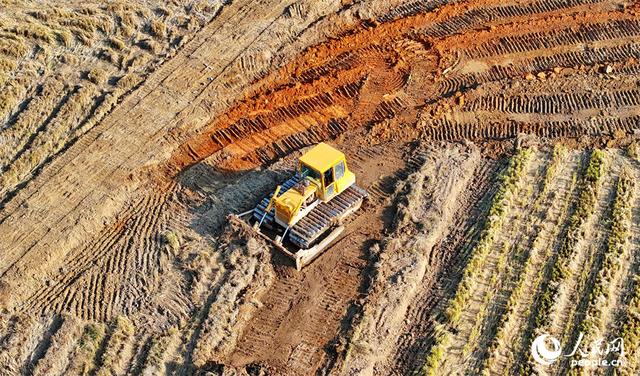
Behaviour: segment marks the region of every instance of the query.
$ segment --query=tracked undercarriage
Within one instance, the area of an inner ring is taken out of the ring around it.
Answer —
[[[283,234],[281,230],[275,223],[275,209],[271,208],[265,215],[265,211],[273,195],[266,197],[250,212],[251,218],[249,223],[258,224],[262,221],[261,227],[265,227],[265,231],[258,231],[259,235],[271,242],[277,248],[294,261],[297,270],[301,270],[323,252],[331,243],[337,239],[344,230],[342,223],[349,215],[358,210],[368,195],[367,191],[353,184],[339,196],[328,202],[320,202],[301,220],[292,227],[287,234]],[[281,187],[288,188],[293,186],[300,180],[297,176],[286,181]],[[231,218],[245,226],[249,225],[237,216]],[[284,239],[279,242],[275,239],[284,235]],[[256,230],[252,226],[250,230]]]
[[[341,222],[360,207],[369,193],[355,184],[355,175],[347,169],[344,154],[325,144],[321,143],[301,157],[299,165],[295,175],[276,188],[274,193],[262,199],[254,209],[244,214],[251,215],[249,221],[252,229],[269,241],[294,261],[298,270],[313,260],[345,230]]]
[[[311,247],[318,238],[333,226],[337,224],[350,213],[358,209],[362,203],[364,198],[368,196],[367,192],[354,184],[338,196],[328,202],[321,202],[316,206],[301,220],[290,229],[289,241],[295,245],[303,249]],[[275,212],[274,207],[265,215],[265,210],[269,203],[271,196],[264,198],[257,207],[253,210],[253,218],[259,221],[264,217],[264,224],[268,227],[273,227]],[[299,177],[293,177],[283,184],[283,188],[290,188],[299,181]]]

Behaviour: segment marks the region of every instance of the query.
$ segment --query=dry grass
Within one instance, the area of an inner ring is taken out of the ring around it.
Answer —
[[[123,316],[119,316],[115,321],[112,331],[109,337],[100,361],[101,367],[95,374],[97,376],[123,375],[127,372],[125,368],[128,355],[132,350],[132,340],[135,329],[129,319]]]
[[[251,311],[258,307],[252,306],[254,300],[258,300],[271,284],[274,278],[272,267],[264,258],[268,256],[263,242],[243,233],[237,233],[238,229],[231,228],[228,235],[231,241],[222,241],[216,250],[224,255],[226,270],[214,299],[208,311],[193,357],[193,361],[196,366],[201,366],[209,361],[223,358],[234,346],[238,336]]]
[[[110,46],[115,49],[118,50],[124,50],[126,47],[126,45],[124,41],[116,36],[112,37],[108,40]]]
[[[156,53],[159,49],[159,44],[156,42],[150,39],[143,39],[138,42],[138,46],[143,49],[152,53]]]
[[[27,91],[25,87],[21,85],[16,85],[9,83],[3,87],[3,88],[0,92],[0,120],[6,121],[11,113],[25,95]]]
[[[173,252],[177,252],[180,248],[180,243],[181,243],[179,235],[177,233],[170,231],[168,231],[163,234],[163,239],[165,243]]]
[[[165,353],[177,336],[179,332],[177,328],[173,327],[166,332],[152,339],[149,351],[146,359],[144,368],[142,372],[143,375],[157,375],[165,373],[164,365]]]
[[[152,55],[144,51],[143,52],[139,52],[135,54],[123,64],[130,70],[136,70],[141,67],[145,66],[152,59]]]
[[[23,38],[16,35],[5,33],[0,32],[0,56],[4,56],[7,58],[20,58],[27,54],[29,50],[27,44]]]
[[[74,139],[93,127],[113,108],[120,98],[142,81],[142,77],[134,73],[130,73],[123,76],[117,83],[115,89],[105,95],[91,114],[89,111],[96,102],[99,94],[98,86],[92,83],[77,89],[76,93],[65,99],[63,78],[59,77],[44,84],[40,93],[32,99],[27,108],[19,115],[11,128],[1,134],[5,141],[0,147],[0,169],[7,169],[0,177],[2,190],[6,191],[23,181],[50,156],[55,154],[67,145],[70,139]],[[99,84],[106,80],[106,71],[95,68],[87,75],[90,80]],[[30,145],[18,158],[14,159],[32,137],[34,138]],[[48,117],[50,121],[40,132],[35,133]],[[57,112],[52,112],[60,101],[64,101]]]
[[[97,94],[97,88],[92,84],[80,88],[62,105],[53,118],[41,132],[37,133],[29,146],[9,167],[0,179],[2,189],[8,190],[30,176],[35,169],[39,167],[51,156],[59,152],[74,134],[74,130],[80,126],[80,122],[88,115]]]
[[[176,46],[171,45],[168,36],[185,36],[197,30],[182,27],[181,22],[194,20],[198,23],[213,16],[216,7],[201,9],[197,14],[183,4],[155,1],[140,3],[117,1],[107,3],[91,1],[83,3],[65,2],[51,6],[28,1],[20,4],[6,3],[0,25],[0,130],[11,117],[19,111],[19,106],[32,100],[37,86],[51,81],[51,75],[60,73],[66,86],[87,85],[85,79],[96,86],[90,98],[73,96],[77,104],[64,105],[51,124],[45,125],[42,114],[50,114],[57,101],[38,100],[37,106],[28,105],[19,127],[2,137],[10,142],[0,149],[0,157],[5,172],[0,180],[0,194],[7,192],[30,177],[30,173],[65,147],[79,135],[96,125],[111,108],[155,67],[160,57]],[[33,146],[10,167],[6,166],[38,128],[46,128],[40,134],[36,134]],[[113,90],[109,77],[123,77]],[[98,103],[94,116],[88,112]],[[146,39],[150,34],[154,39]]]
[[[33,376],[44,376],[54,374],[63,374],[69,362],[69,355],[72,350],[75,343],[82,333],[83,326],[80,320],[72,316],[65,316],[61,327],[51,339],[51,344],[45,355],[37,364],[33,372]]]
[[[85,326],[84,331],[79,340],[78,345],[71,357],[71,363],[68,370],[70,374],[83,375],[87,375],[91,374],[95,367],[95,358],[101,344],[105,337],[106,331],[105,325],[101,324],[89,324]]]
[[[55,32],[57,40],[62,46],[69,48],[73,46],[74,41],[74,37],[70,30],[58,30]]]
[[[125,92],[129,91],[141,82],[142,82],[143,78],[138,75],[134,73],[130,73],[121,77],[117,82],[116,87],[122,91]]]
[[[203,0],[196,0],[191,6],[191,8],[192,12],[199,13],[209,13],[217,11],[217,10],[221,6],[217,3],[213,3],[209,1]]]
[[[44,42],[50,44],[56,41],[56,36],[54,32],[48,27],[44,25],[37,23],[24,23],[26,24],[17,25],[10,30],[17,35],[21,36],[38,41]]]
[[[166,36],[167,32],[167,28],[165,24],[162,20],[158,19],[154,19],[150,22],[149,26],[151,34],[155,37],[159,39],[164,39]]]
[[[640,161],[640,146],[638,142],[639,141],[634,141],[628,146],[627,151],[627,155],[628,153],[629,157],[637,161]]]
[[[87,72],[87,79],[93,83],[97,85],[102,85],[106,82],[107,78],[107,73],[104,69],[98,68],[94,68]]]
[[[16,61],[5,58],[0,58],[0,73],[6,73],[10,72],[15,69],[16,65]]]
[[[50,156],[55,154],[68,145],[69,141],[78,137],[93,127],[109,113],[122,97],[129,92],[142,81],[142,77],[133,72],[124,76],[118,81],[115,89],[107,93],[100,99],[98,88],[93,83],[80,88],[66,100],[64,94],[65,88],[62,80],[58,79],[45,83],[41,93],[32,100],[26,110],[18,116],[15,123],[8,131],[0,133],[5,141],[0,147],[0,169],[7,169],[0,176],[0,195],[23,181]],[[17,159],[13,160],[24,147],[31,137],[35,137],[32,143]],[[37,133],[35,132],[47,118],[52,118],[44,129]],[[58,112],[49,113],[60,101],[64,101]],[[88,112],[96,102],[100,102],[92,113]]]
[[[35,317],[21,317],[13,320],[8,325],[8,330],[5,331],[3,340],[0,344],[0,369],[4,371],[7,375],[22,373],[23,362],[22,361],[26,346],[35,339],[37,340],[37,328],[43,326]]]

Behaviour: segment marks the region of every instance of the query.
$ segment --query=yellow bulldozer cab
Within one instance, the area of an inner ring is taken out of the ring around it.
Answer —
[[[304,178],[301,184],[291,188],[277,197],[274,201],[275,209],[275,220],[284,227],[293,225],[305,215],[307,211],[313,208],[312,202],[328,201],[355,183],[355,175],[348,170],[344,154],[327,144],[319,143],[300,158],[299,172]]]
[[[318,172],[323,173],[341,161],[345,161],[345,155],[341,152],[329,145],[324,143],[319,143],[300,158],[300,162],[305,165]]]
[[[300,158],[300,172],[319,186],[318,198],[325,202],[355,183],[355,175],[348,170],[345,154],[325,143],[319,143]]]

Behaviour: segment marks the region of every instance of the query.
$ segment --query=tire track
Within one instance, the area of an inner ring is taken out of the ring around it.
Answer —
[[[158,241],[160,229],[163,225],[161,218],[166,209],[168,199],[174,188],[170,187],[162,193],[145,197],[139,204],[132,208],[128,216],[107,228],[95,242],[81,250],[64,264],[68,272],[58,276],[50,286],[42,290],[26,301],[24,312],[33,310],[61,312],[72,312],[83,318],[93,320],[106,320],[119,312],[131,313],[140,309],[143,302],[148,298],[158,281],[151,281],[143,275],[152,275],[159,265],[144,260],[157,259],[160,248]]]
[[[573,46],[588,43],[605,41],[609,40],[630,39],[640,36],[640,21],[634,18],[627,19],[609,19],[604,21],[582,24],[576,28],[572,27],[556,30],[539,31],[513,36],[507,36],[493,39],[491,43],[486,43],[466,49],[464,53],[468,59],[483,59],[518,53],[528,53],[540,50],[548,50],[566,46]]]
[[[589,66],[597,64],[618,63],[640,58],[640,45],[634,40],[622,42],[612,41],[598,43],[597,47],[583,48],[576,48],[570,51],[561,51],[549,50],[532,57],[525,54],[518,54],[508,60],[509,65],[493,64],[488,70],[477,73],[463,73],[454,75],[441,81],[436,91],[440,97],[448,97],[457,92],[464,92],[469,89],[477,87],[481,84],[498,81],[509,78],[519,77],[531,72],[540,72],[549,71],[556,67],[566,67]]]

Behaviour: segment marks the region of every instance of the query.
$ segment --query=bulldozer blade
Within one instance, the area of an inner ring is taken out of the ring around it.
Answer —
[[[344,226],[337,226],[331,233],[318,243],[309,249],[301,249],[294,253],[289,250],[280,243],[266,235],[257,228],[251,226],[236,214],[229,214],[227,219],[231,222],[237,223],[250,233],[254,234],[264,239],[273,246],[294,261],[296,268],[299,271],[305,266],[312,262],[316,258],[330,245],[337,239],[344,230]]]
[[[295,256],[296,269],[299,271],[305,266],[312,262],[316,258],[335,240],[337,239],[344,230],[344,226],[339,226],[333,230],[330,234],[317,244],[309,249],[302,249],[295,253],[294,258]]]
[[[233,214],[228,215],[228,220],[232,222],[236,223],[240,225],[248,231],[264,239],[269,243],[276,247],[280,251],[295,261],[297,256],[291,252],[282,245],[278,243],[260,231],[260,229],[254,226],[253,227],[236,215]]]

